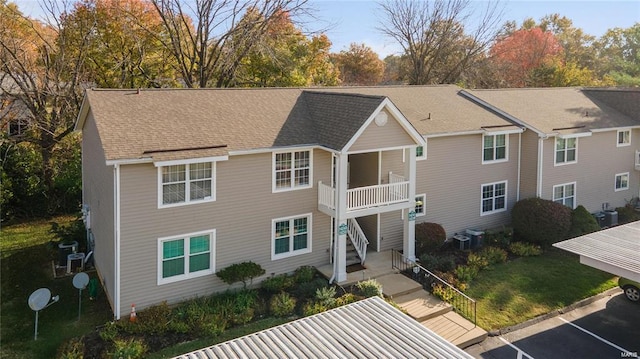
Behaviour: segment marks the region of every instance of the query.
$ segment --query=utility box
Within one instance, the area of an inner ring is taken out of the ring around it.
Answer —
[[[484,235],[484,231],[482,231],[471,229],[467,229],[466,231],[466,235],[470,237],[471,241],[471,247],[472,249],[481,247],[482,245]]]
[[[606,226],[605,221],[605,216],[604,212],[595,212],[597,213],[592,213],[592,217],[593,216],[600,227],[601,228],[605,227]]]
[[[614,226],[618,224],[618,212],[614,210],[605,210],[604,213],[605,220],[604,221],[606,226],[610,227]]]
[[[456,234],[453,236],[454,242],[454,246],[459,249],[462,250],[466,250],[470,249],[471,243],[471,238],[463,234]]]

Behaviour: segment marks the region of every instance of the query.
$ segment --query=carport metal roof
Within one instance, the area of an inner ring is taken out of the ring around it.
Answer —
[[[610,228],[571,239],[554,244],[553,246],[572,252],[579,255],[581,263],[616,275],[640,282],[640,221],[630,223]]]
[[[387,303],[378,296],[364,300],[229,341],[179,356],[173,359],[228,358],[417,358],[473,358],[471,356]]]

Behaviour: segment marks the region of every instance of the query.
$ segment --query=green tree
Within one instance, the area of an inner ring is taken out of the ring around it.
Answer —
[[[385,64],[373,50],[364,44],[351,43],[348,50],[343,50],[339,53],[332,56],[333,60],[340,72],[340,77],[343,85],[375,85],[381,82],[383,78],[385,69]]]
[[[598,61],[596,68],[597,75],[605,79],[610,79],[620,86],[640,86],[640,22],[626,29],[620,28],[609,29],[604,35],[595,42],[594,47],[596,50]]]

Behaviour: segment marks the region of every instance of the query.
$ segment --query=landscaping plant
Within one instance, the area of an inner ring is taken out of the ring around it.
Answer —
[[[572,211],[571,216],[571,226],[569,231],[568,238],[572,238],[580,236],[586,234],[598,231],[601,229],[600,226],[594,217],[581,204]]]
[[[571,209],[559,203],[539,198],[528,198],[519,201],[515,204],[511,212],[514,234],[519,240],[544,246],[550,246],[554,243],[558,242],[567,238],[571,225]]]
[[[368,279],[370,280],[361,281],[356,284],[358,291],[363,297],[367,298],[377,296],[382,297],[382,285],[374,279]]]
[[[446,233],[442,225],[435,223],[424,222],[415,225],[415,234],[416,246],[415,250],[418,257],[432,252],[440,248],[444,243],[446,239]]]
[[[247,281],[251,281],[255,278],[262,275],[266,272],[260,265],[255,263],[251,261],[246,261],[248,262],[244,262],[231,265],[217,272],[216,275],[226,283],[230,285],[237,282],[243,282],[243,288],[247,289]]]
[[[537,256],[543,253],[542,249],[538,246],[529,243],[521,242],[513,242],[509,247],[509,251],[515,255],[520,257]]]

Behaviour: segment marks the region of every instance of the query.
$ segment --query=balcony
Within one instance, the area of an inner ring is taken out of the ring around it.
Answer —
[[[390,173],[389,177],[390,183],[384,184],[367,186],[348,189],[346,194],[347,204],[347,214],[365,215],[390,211],[409,207],[413,199],[409,197],[409,182],[404,177]],[[318,191],[319,209],[328,214],[333,215],[335,211],[335,188],[326,185],[319,181],[318,186]]]

